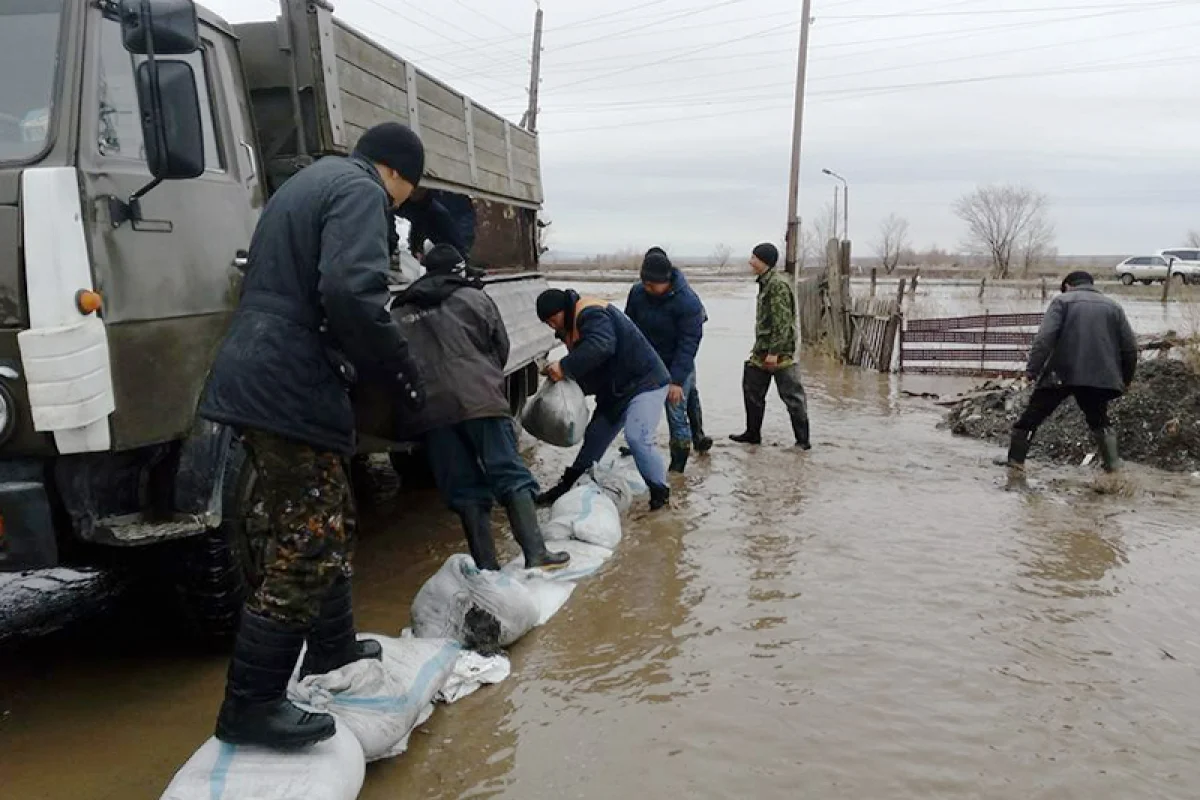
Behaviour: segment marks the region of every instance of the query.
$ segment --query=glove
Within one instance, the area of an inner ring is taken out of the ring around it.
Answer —
[[[537,496],[534,502],[539,506],[548,506],[552,505],[573,488],[576,483],[583,475],[585,471],[574,467],[569,467],[564,472],[562,477],[557,485],[551,489]]]
[[[425,407],[427,398],[424,381],[416,364],[409,355],[405,354],[405,366],[396,374],[395,379],[400,389],[400,400],[404,406],[413,411],[420,411]]]

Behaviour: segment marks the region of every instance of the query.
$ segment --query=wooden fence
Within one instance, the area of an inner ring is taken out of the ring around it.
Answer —
[[[895,344],[901,325],[901,298],[850,297],[847,272],[838,265],[824,275],[799,281],[796,288],[797,307],[800,318],[801,333],[805,346],[820,348],[843,363],[886,372],[891,371],[895,352]],[[848,265],[849,251],[848,245],[842,255]]]
[[[900,333],[900,371],[909,373],[975,376],[1007,376],[1023,374],[1029,351],[1042,320],[1043,313],[989,314],[960,317],[908,320]]]
[[[895,345],[902,321],[899,302],[896,298],[868,297],[854,298],[849,317],[850,341],[845,363],[885,372],[891,371],[895,350]]]

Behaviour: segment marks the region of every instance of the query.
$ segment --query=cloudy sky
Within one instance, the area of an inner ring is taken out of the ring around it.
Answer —
[[[1200,0],[813,0],[800,210],[808,223],[831,202],[835,183],[820,171],[833,168],[851,182],[850,232],[861,252],[874,239],[881,219],[893,211],[909,220],[913,245],[957,249],[963,229],[949,208],[957,197],[982,183],[1023,183],[1048,194],[1061,252],[1076,254],[1136,253],[1178,245],[1189,229],[1200,229]],[[705,256],[723,243],[741,252],[762,239],[783,238],[801,0],[546,0],[540,126],[547,218],[553,222],[553,247],[568,253],[600,253],[659,244],[681,255]],[[335,0],[336,14],[495,111],[518,120],[526,104],[533,0]],[[232,21],[270,18],[272,0],[207,0],[203,3]]]

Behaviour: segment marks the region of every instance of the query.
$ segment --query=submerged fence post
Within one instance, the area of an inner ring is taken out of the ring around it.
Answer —
[[[921,270],[917,269],[913,277],[911,285],[911,294],[914,298],[916,297],[918,285],[920,277],[920,271]]]
[[[1044,275],[1041,278],[1040,289],[1041,287],[1041,296],[1042,302],[1046,300],[1048,296],[1048,290],[1046,278]]]
[[[978,297],[982,300],[985,295],[987,280],[986,276],[981,279],[981,282]]]
[[[1172,276],[1169,271],[1167,278],[1164,281],[1161,301],[1164,305],[1168,303],[1172,284]]]
[[[877,289],[877,268],[872,268],[870,275],[870,295],[873,299],[876,295]]]

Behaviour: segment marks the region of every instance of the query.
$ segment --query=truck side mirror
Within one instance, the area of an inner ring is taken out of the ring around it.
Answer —
[[[151,56],[175,56],[192,54],[200,45],[196,8],[192,0],[120,0],[120,16],[123,33],[124,46],[131,54]]]
[[[142,120],[147,159],[150,171],[156,180],[184,180],[199,177],[205,171],[205,156],[201,113],[195,74],[190,64],[179,60],[160,60],[155,66],[145,61],[137,67],[137,90],[140,106],[143,110]],[[154,107],[156,114],[146,113]]]

